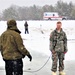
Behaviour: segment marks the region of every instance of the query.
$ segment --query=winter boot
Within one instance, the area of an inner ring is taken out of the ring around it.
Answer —
[[[61,71],[60,70],[59,75],[66,75],[65,72]]]
[[[52,72],[52,75],[56,75],[56,72]]]

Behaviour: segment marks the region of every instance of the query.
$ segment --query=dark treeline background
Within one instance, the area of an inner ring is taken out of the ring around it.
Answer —
[[[67,3],[60,0],[58,1],[57,2],[54,6],[50,5],[38,6],[34,5],[29,7],[22,7],[14,5],[13,5],[6,9],[1,12],[3,13],[0,13],[0,20],[7,20],[12,18],[18,20],[42,20],[43,18],[43,13],[46,12],[57,12],[60,14],[58,15],[65,16],[69,17],[69,19],[75,19],[75,5],[71,2]]]

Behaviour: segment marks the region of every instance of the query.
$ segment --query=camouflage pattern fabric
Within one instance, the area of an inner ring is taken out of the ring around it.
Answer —
[[[53,50],[57,52],[67,52],[67,38],[65,32],[61,29],[60,33],[57,32],[57,30],[55,30],[51,33],[50,38],[50,50],[52,51]]]
[[[65,33],[61,28],[61,31],[59,33],[56,28],[52,33],[51,31],[50,40],[50,49],[52,53],[52,69],[51,70],[55,72],[57,71],[57,63],[59,59],[59,71],[65,70],[64,69],[64,62],[63,64],[65,54],[63,53],[66,53],[68,51],[67,48],[67,38]]]
[[[64,69],[64,62],[63,64],[64,57],[64,53],[61,53],[57,52],[53,54],[52,55],[52,69],[51,70],[55,72],[57,71],[57,64],[59,58],[59,71],[65,70]]]

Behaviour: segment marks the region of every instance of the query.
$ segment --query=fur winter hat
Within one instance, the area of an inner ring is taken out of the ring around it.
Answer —
[[[16,26],[16,22],[13,18],[12,20],[8,20],[7,23],[8,27]]]
[[[21,33],[19,29],[17,28],[17,24],[15,20],[13,19],[9,20],[7,22],[7,29],[14,30],[19,33]]]

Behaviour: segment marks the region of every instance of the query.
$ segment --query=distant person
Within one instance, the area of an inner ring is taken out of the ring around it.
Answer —
[[[28,25],[27,20],[24,25],[25,27],[25,35],[26,33],[29,34],[28,27]]]
[[[59,75],[65,75],[65,72],[63,71],[64,69],[64,60],[65,54],[67,51],[67,39],[66,34],[61,27],[62,25],[62,24],[59,20],[56,25],[57,26],[55,30],[52,32],[51,31],[50,38],[50,48],[52,55],[52,70],[51,68],[52,72],[52,75],[56,75],[57,67],[57,63],[59,59]]]
[[[23,63],[22,58],[24,58],[25,56],[29,56],[28,57],[30,60],[31,62],[32,58],[32,57],[26,48],[24,47],[22,37],[21,39],[20,33],[21,33],[17,27],[17,24],[15,20],[10,20],[8,21],[7,22],[7,30],[3,33],[2,34],[0,38],[0,48],[3,59],[5,61],[5,65],[6,75],[23,75]]]

